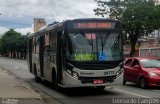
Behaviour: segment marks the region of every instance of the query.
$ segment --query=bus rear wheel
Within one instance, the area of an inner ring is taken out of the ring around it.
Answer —
[[[35,80],[38,84],[39,83],[41,82],[41,78],[37,75],[37,70],[35,66],[34,67],[34,72]]]
[[[57,82],[56,77],[56,73],[54,69],[52,69],[52,88],[56,90],[60,90],[61,89]]]
[[[41,82],[41,78],[36,75],[35,76],[35,81],[39,83]]]

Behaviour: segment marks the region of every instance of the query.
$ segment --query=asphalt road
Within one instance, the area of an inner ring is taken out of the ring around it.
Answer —
[[[160,88],[156,88],[142,89],[137,86],[136,85],[131,83],[127,83],[127,85],[123,86],[120,84],[108,87],[106,87],[104,91],[100,91],[90,88],[79,88],[69,89],[62,91],[58,91],[52,88],[49,83],[37,83],[34,81],[34,77],[33,75],[29,73],[27,63],[25,60],[21,60],[13,59],[8,58],[0,57],[0,66],[14,74],[21,79],[28,83],[36,89],[37,93],[43,93],[51,97],[51,98],[60,102],[63,104],[99,104],[114,103],[118,103],[115,101],[119,101],[119,103],[123,103],[119,100],[115,100],[117,99],[124,98],[135,98],[136,101],[139,98],[143,99],[144,98],[149,98],[151,99],[156,98],[160,98]]]

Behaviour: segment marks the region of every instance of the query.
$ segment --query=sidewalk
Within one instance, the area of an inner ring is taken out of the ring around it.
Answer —
[[[16,79],[16,77],[5,70],[4,71],[1,67],[0,69],[0,104],[47,104],[41,97],[40,95],[30,88],[30,86],[24,83],[22,80]],[[48,104],[58,104],[59,104],[56,100],[55,103],[53,102]]]

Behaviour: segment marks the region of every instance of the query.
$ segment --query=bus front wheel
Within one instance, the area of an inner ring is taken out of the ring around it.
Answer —
[[[52,70],[52,87],[57,90],[60,90],[60,86],[59,88],[56,78],[56,72],[54,68]]]
[[[41,78],[37,75],[37,70],[35,64],[34,66],[34,72],[35,80],[38,84],[39,83],[41,82]]]
[[[35,76],[35,81],[39,83],[41,82],[41,78],[36,75]]]

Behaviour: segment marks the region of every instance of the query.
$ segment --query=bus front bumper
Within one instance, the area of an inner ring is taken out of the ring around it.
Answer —
[[[113,84],[115,83],[113,83],[116,78],[116,76],[101,77],[79,77],[78,79],[72,76],[66,72],[64,72],[63,75],[64,75],[63,86],[64,88],[75,87],[91,87],[104,86],[108,86]],[[103,81],[99,83],[95,83],[95,81]]]

